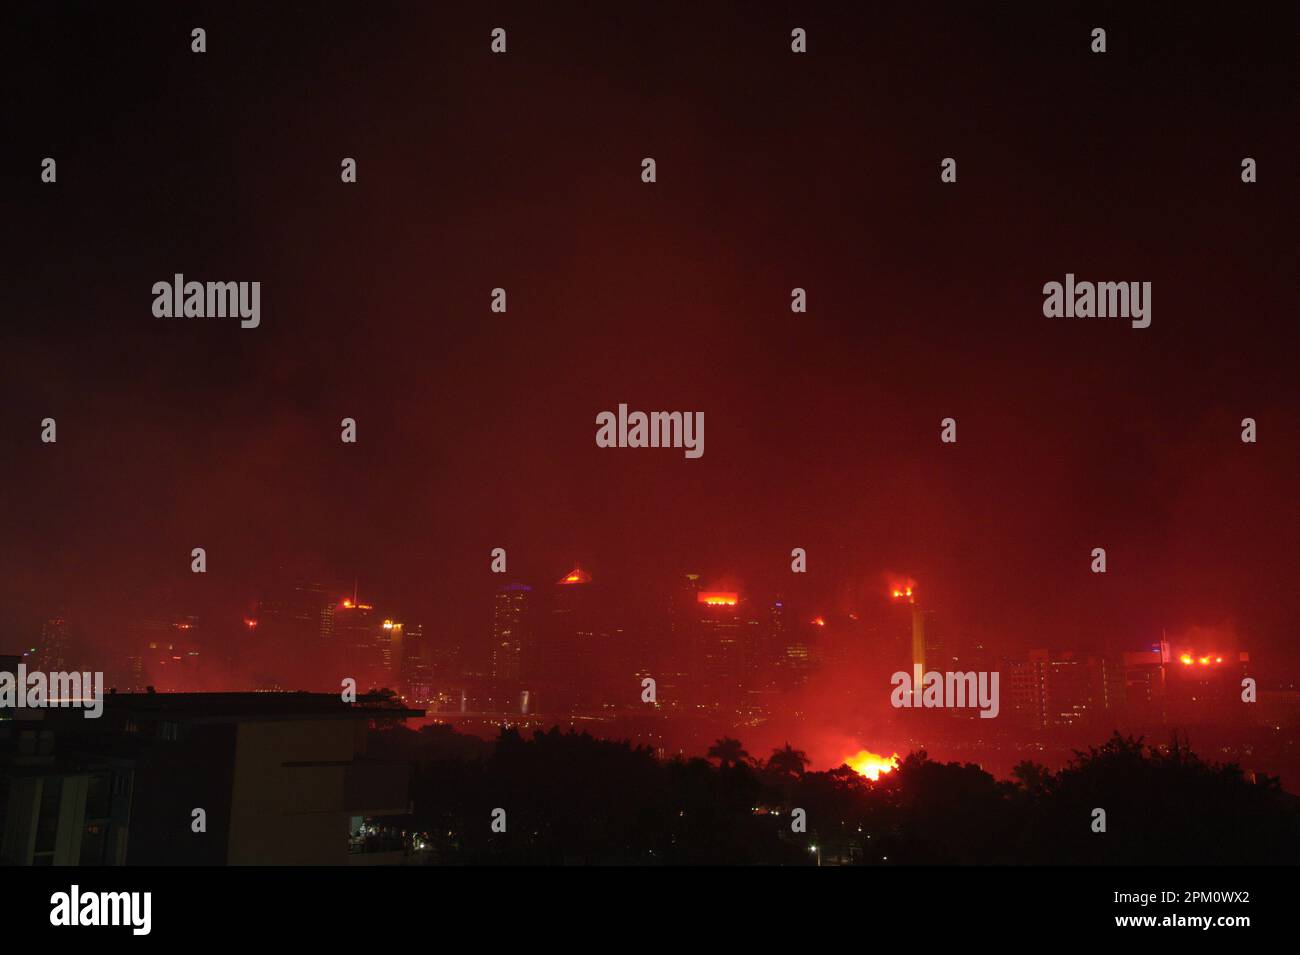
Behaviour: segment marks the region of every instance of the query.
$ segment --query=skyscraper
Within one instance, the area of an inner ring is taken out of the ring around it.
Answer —
[[[392,621],[388,621],[389,627],[385,628],[384,621],[372,606],[355,599],[346,599],[335,608],[333,636],[340,668],[339,679],[348,678],[356,680],[357,689],[361,692],[390,685],[390,645]]]
[[[311,583],[276,589],[259,600],[254,615],[245,621],[251,639],[248,666],[251,670],[255,685],[276,686],[293,689],[335,689],[340,678],[326,652],[333,634],[333,620],[336,602],[322,585]]]
[[[744,700],[746,685],[747,641],[754,639],[745,624],[746,618],[742,611],[740,594],[730,591],[700,591],[696,598],[696,626],[694,644],[694,671],[696,679],[696,704],[710,710],[728,713],[735,712]]]
[[[404,626],[401,622],[385,618],[382,624],[381,645],[381,656],[385,686],[396,690],[400,686],[402,664],[404,652]]]
[[[493,598],[491,645],[491,675],[495,680],[518,681],[523,677],[526,667],[532,666],[532,589],[524,584],[512,583],[499,588]]]
[[[920,608],[915,591],[915,585],[910,581],[896,583],[891,590],[891,596],[895,605],[902,608],[905,618],[906,643],[908,647],[908,673],[918,674],[923,679],[927,666],[926,616]],[[922,679],[917,679],[912,690],[915,704],[919,706],[922,689]]]
[[[200,685],[199,620],[193,615],[177,615],[169,617],[158,616],[129,621],[124,642],[126,649],[117,678],[118,689],[139,692],[152,685],[158,692],[185,692],[193,690]]]
[[[555,585],[546,641],[539,651],[543,656],[544,670],[559,709],[593,705],[597,696],[597,663],[601,649],[598,645],[600,634],[596,602],[591,575],[576,566],[571,572],[557,581]]]
[[[1024,660],[1012,661],[1005,665],[1011,713],[1026,727],[1041,731],[1072,727],[1095,721],[1103,716],[1107,708],[1107,692],[1106,665],[1101,657],[1070,651],[1031,649]]]
[[[403,628],[400,670],[397,687],[410,705],[426,705],[435,699],[434,677],[429,644],[421,624],[407,624]]]
[[[60,616],[45,621],[36,649],[35,658],[35,668],[47,672],[69,670],[70,638],[70,628],[66,618]]]

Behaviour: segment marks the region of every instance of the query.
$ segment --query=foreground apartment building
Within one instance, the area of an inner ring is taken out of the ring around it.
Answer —
[[[145,694],[109,694],[100,719],[87,719],[76,709],[16,709],[0,715],[0,865],[242,865],[246,864],[327,865],[401,863],[402,852],[361,853],[353,836],[367,819],[409,812],[408,764],[366,759],[367,732],[372,719],[399,720],[422,714],[418,711],[344,704],[337,696],[299,693],[213,694]]]

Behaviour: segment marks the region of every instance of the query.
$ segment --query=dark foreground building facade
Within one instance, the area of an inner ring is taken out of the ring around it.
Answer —
[[[108,694],[101,718],[89,720],[79,708],[14,709],[0,717],[0,863],[14,865],[195,865],[254,864],[335,865],[400,861],[401,854],[357,852],[363,841],[353,837],[368,818],[406,813],[410,807],[408,764],[366,758],[367,731],[374,720],[396,721],[423,714],[413,710],[345,704],[337,696],[320,694],[145,694]]]

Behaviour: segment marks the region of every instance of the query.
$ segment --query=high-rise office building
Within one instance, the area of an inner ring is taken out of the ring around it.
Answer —
[[[751,618],[738,591],[702,591],[696,594],[692,674],[695,684],[694,701],[697,707],[729,716],[736,714],[745,702],[751,676],[749,663],[758,642],[756,621],[751,625]]]
[[[1007,662],[1004,668],[1011,715],[1025,727],[1038,730],[1051,730],[1100,723],[1114,715],[1108,713],[1108,702],[1115,699],[1115,680],[1107,678],[1108,667],[1102,657],[1070,651],[1052,651],[1045,649],[1032,649],[1026,658]]]
[[[45,620],[34,656],[34,664],[36,669],[47,672],[62,671],[70,669],[71,640],[69,623],[65,617],[61,616]]]
[[[1249,675],[1249,653],[1221,646],[1191,646],[1184,643],[1179,645],[1167,666],[1167,718],[1170,723],[1181,726],[1213,724],[1220,725],[1245,719],[1249,707],[1241,705],[1242,680]]]
[[[276,589],[259,600],[254,615],[245,620],[248,638],[245,664],[241,669],[249,671],[255,686],[291,689],[334,690],[341,677],[334,672],[337,667],[328,654],[333,633],[333,618],[337,602],[323,586],[315,583]]]
[[[405,627],[401,622],[386,618],[381,625],[384,632],[381,637],[381,657],[386,687],[396,690],[400,686],[402,664],[405,646]]]
[[[427,705],[436,699],[436,691],[433,667],[431,662],[429,642],[421,624],[406,624],[403,628],[399,678],[396,687],[411,705]]]
[[[532,588],[520,583],[512,583],[499,588],[494,595],[491,634],[491,675],[496,680],[519,681],[532,663],[533,647],[531,637],[533,618]]]
[[[392,688],[391,657],[392,620],[385,621],[372,605],[356,599],[346,599],[336,606],[333,617],[333,640],[336,647],[340,670],[339,678],[354,678],[359,692],[385,687]]]
[[[576,567],[555,584],[547,630],[547,638],[538,650],[554,702],[561,709],[595,706],[599,698],[599,662],[604,651],[599,609],[591,575]]]
[[[198,618],[192,615],[166,616],[134,619],[128,623],[123,643],[125,648],[114,686],[126,692],[141,692],[151,685],[157,692],[189,692],[199,687],[203,677]]]

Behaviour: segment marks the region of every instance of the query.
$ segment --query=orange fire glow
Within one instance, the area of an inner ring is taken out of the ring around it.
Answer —
[[[697,597],[697,602],[711,606],[736,606],[738,602],[738,594],[734,592],[700,592]]]
[[[824,627],[826,624],[824,617],[820,616],[817,616],[810,622],[814,625],[820,627]]]
[[[898,754],[887,757],[863,749],[844,760],[854,771],[874,781],[878,780],[881,774],[893,771],[897,767]]]
[[[892,598],[897,600],[904,599],[910,602],[914,596],[914,592],[916,586],[914,581],[909,579],[905,580],[896,581],[891,584],[891,594]]]

